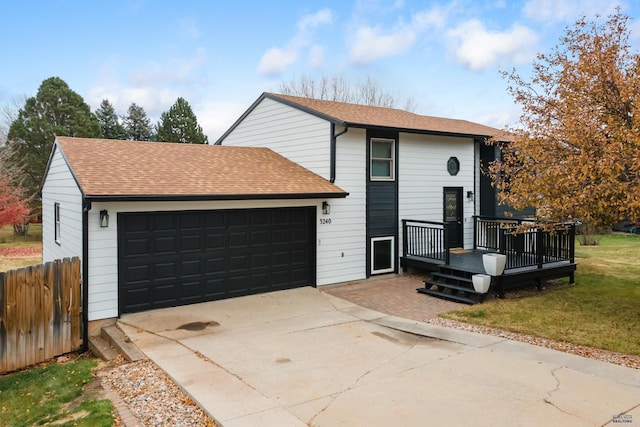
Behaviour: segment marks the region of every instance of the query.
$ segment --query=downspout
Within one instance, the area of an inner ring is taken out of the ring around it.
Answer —
[[[330,129],[331,136],[330,145],[330,182],[335,184],[336,174],[336,149],[337,137],[341,136],[347,132],[349,128],[346,124],[344,130],[337,134],[335,132],[335,123],[331,122]]]
[[[82,223],[82,273],[82,320],[83,324],[82,341],[83,343],[81,349],[82,352],[86,352],[88,348],[89,323],[88,318],[88,240],[88,216],[91,209],[91,202],[86,200],[83,195],[82,204],[83,204]]]

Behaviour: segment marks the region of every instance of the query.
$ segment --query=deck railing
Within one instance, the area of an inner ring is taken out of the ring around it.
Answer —
[[[550,228],[532,228],[525,230],[518,229],[524,223],[534,224],[527,220],[475,216],[474,221],[474,248],[498,252],[507,255],[507,269],[536,266],[541,269],[545,264],[563,261],[574,262],[575,244],[575,228],[573,224],[558,224]]]
[[[447,227],[445,223],[428,221],[410,220],[402,219],[403,235],[403,253],[405,257],[416,257],[425,258],[438,261],[444,261],[447,265],[450,260],[449,250],[447,238]]]

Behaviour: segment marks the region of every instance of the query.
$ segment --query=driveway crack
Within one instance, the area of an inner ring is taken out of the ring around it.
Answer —
[[[411,351],[416,347],[419,342],[419,339],[417,339],[411,344],[406,344],[410,347],[390,358],[386,359],[380,363],[376,366],[366,371],[357,377],[349,386],[342,390],[338,392],[334,393],[330,395],[330,401],[311,418],[308,423],[309,426],[312,426],[315,419],[328,409],[335,401],[339,397],[346,392],[353,390],[363,378],[393,361],[394,360],[406,354]]]

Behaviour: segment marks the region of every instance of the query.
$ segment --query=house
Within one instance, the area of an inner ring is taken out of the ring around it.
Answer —
[[[415,266],[434,271],[449,263],[452,249],[506,251],[509,242],[497,213],[496,195],[479,166],[495,159],[495,149],[483,143],[489,136],[505,142],[509,136],[496,129],[467,121],[421,116],[407,111],[263,93],[213,146],[56,137],[43,182],[43,261],[79,255],[83,263],[84,309],[85,321],[115,318],[121,314],[309,285],[318,286],[358,280]],[[531,235],[512,244],[520,257],[507,263],[508,268],[542,267],[546,262],[567,261],[566,241],[548,251],[541,236]],[[574,274],[575,264],[561,270],[561,274]],[[540,280],[539,272],[529,272],[527,279]],[[454,283],[471,282],[467,275]]]
[[[497,129],[467,121],[425,116],[401,110],[263,93],[215,144],[226,146],[263,146],[271,149],[332,182],[349,192],[349,197],[334,201],[331,206],[331,214],[322,218],[317,227],[326,235],[319,245],[317,280],[319,285],[362,279],[374,274],[397,272],[402,246],[401,219],[447,222],[450,226],[449,243],[451,247],[470,248],[473,244],[473,216],[478,215],[495,216],[498,211],[495,192],[486,176],[481,173],[481,160],[485,164],[495,159],[494,147],[483,144],[489,136],[506,142],[508,135]]]
[[[328,218],[321,209],[349,195],[336,185],[267,148],[252,148],[57,137],[45,173],[41,190],[43,215],[43,261],[78,256],[82,259],[85,321],[114,318],[124,313],[316,284],[317,259],[324,256],[318,249],[325,238],[324,230],[317,228],[318,219]]]
[[[433,273],[419,292],[468,303],[480,302],[487,296],[472,286],[473,275],[485,273],[482,261],[483,254],[497,252],[506,257],[505,274],[490,281],[502,298],[505,291],[535,283],[540,289],[542,280],[567,276],[573,284],[575,268],[572,225],[559,225],[556,230],[535,229],[520,233],[519,227],[532,212],[518,212],[497,203],[496,192],[482,168],[500,156],[498,148],[484,143],[490,138],[500,143],[509,143],[511,135],[497,129],[468,121],[424,116],[401,110],[268,93],[263,93],[233,125],[216,141],[217,145],[242,147],[259,146],[268,147],[347,191],[350,197],[333,200],[328,215],[319,218],[318,239],[316,283],[321,285],[361,279],[378,274],[399,272],[415,266]]]

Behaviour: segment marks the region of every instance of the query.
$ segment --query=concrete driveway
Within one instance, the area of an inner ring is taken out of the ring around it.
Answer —
[[[252,426],[515,426],[566,426],[640,425],[640,371],[495,337],[434,326],[365,309],[312,288],[292,290],[126,315],[118,323],[131,340],[175,381],[204,409],[225,427]]]

